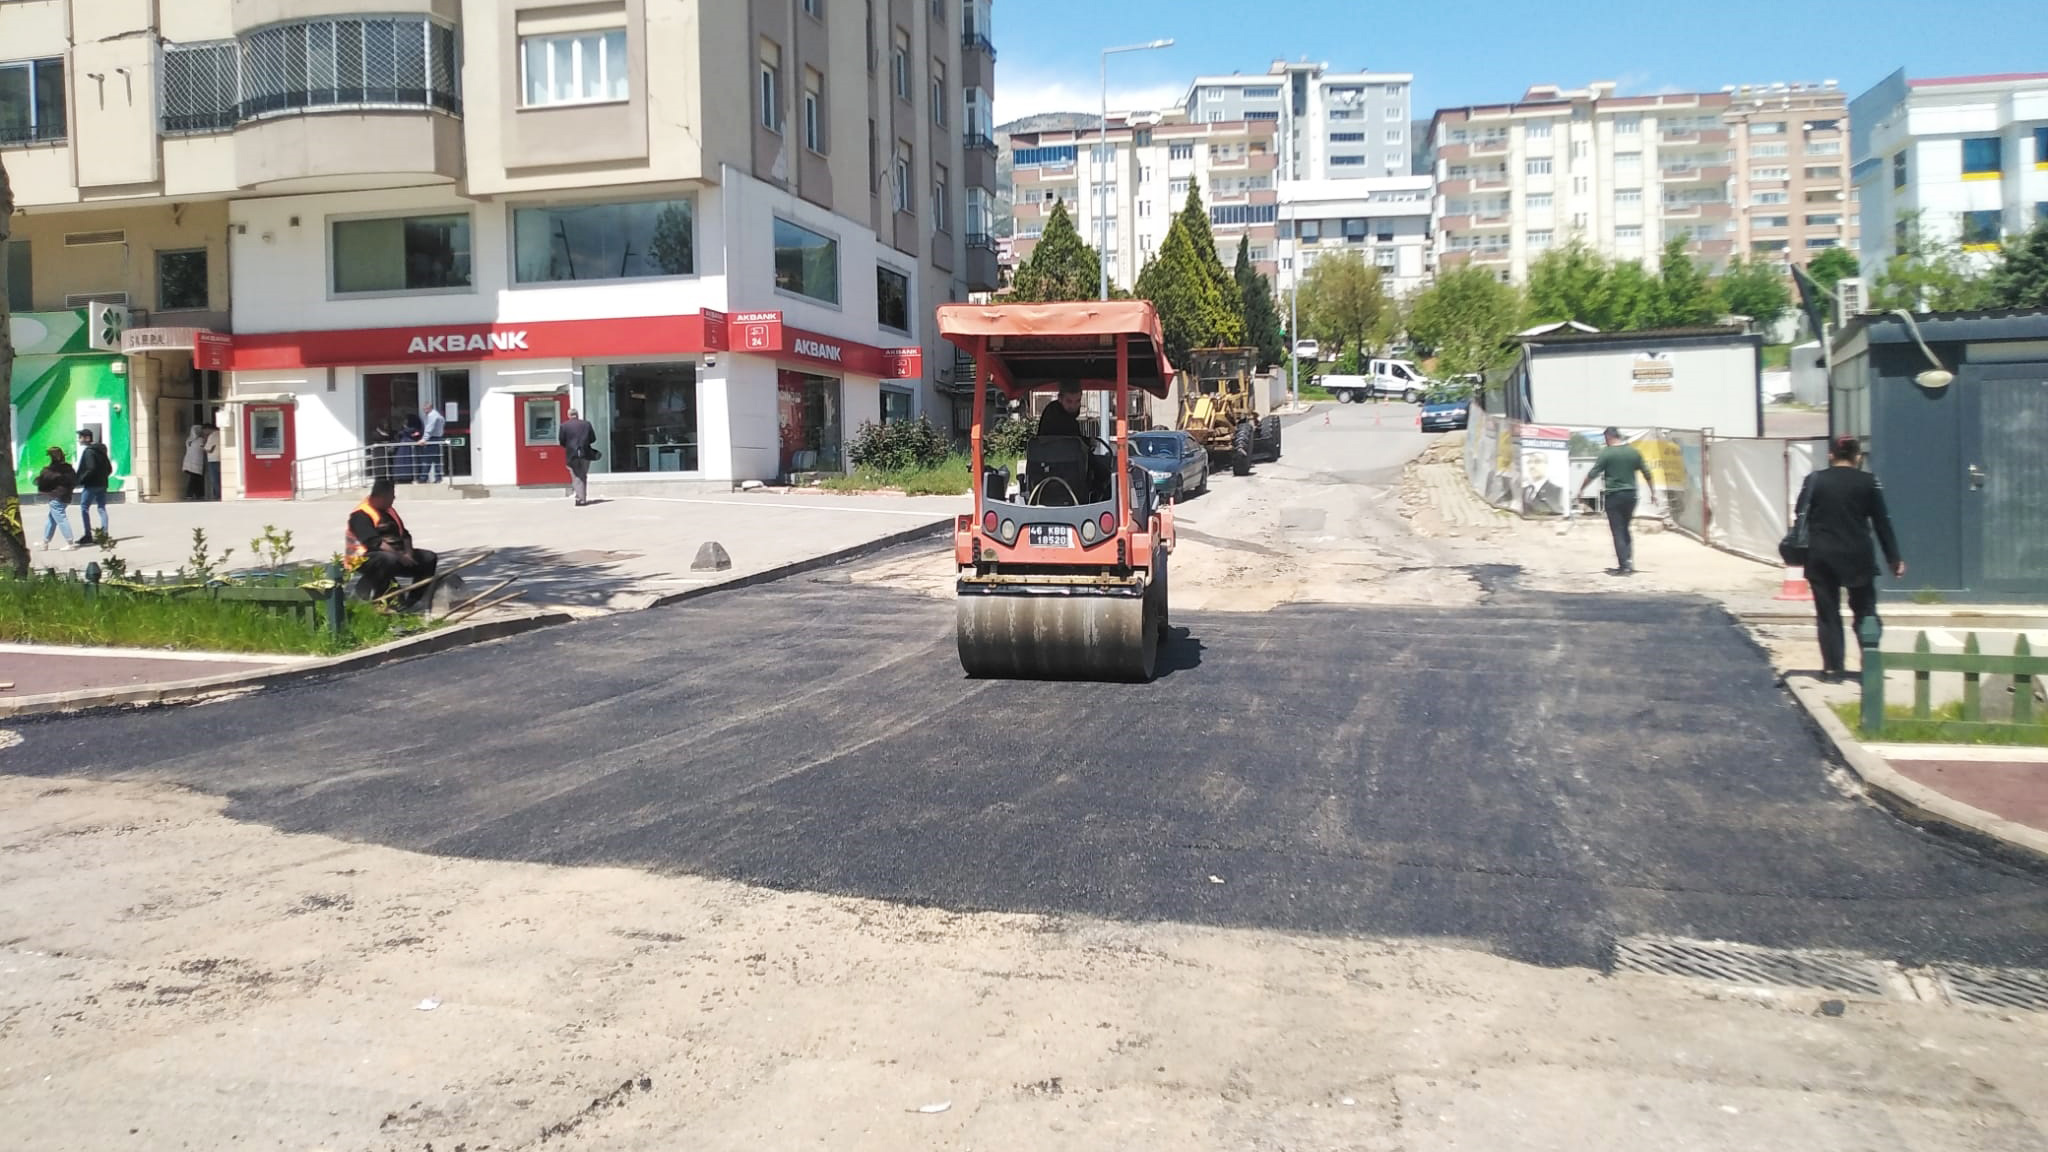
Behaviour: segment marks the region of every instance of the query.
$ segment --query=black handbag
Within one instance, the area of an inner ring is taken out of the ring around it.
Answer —
[[[601,454],[594,446],[585,449],[583,454],[586,461],[594,461],[601,458]]]
[[[1779,553],[1786,566],[1803,567],[1808,560],[1809,542],[1807,515],[1811,488],[1814,474],[1810,473],[1806,478],[1797,499],[1794,520],[1779,543]]]

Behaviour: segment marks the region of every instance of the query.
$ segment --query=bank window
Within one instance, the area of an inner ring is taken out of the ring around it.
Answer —
[[[1995,249],[2000,242],[2002,230],[2002,209],[1964,212],[1961,217],[1961,243],[1966,250],[1981,251]]]
[[[520,37],[520,49],[525,106],[538,107],[626,100],[628,96],[628,70],[625,29],[617,28],[556,35]]]
[[[701,465],[696,368],[689,362],[660,362],[584,366],[584,379],[591,423],[602,454],[592,470],[607,473],[699,472]]]
[[[63,141],[66,137],[65,75],[63,58],[55,58],[0,64],[0,146],[29,143]]]
[[[332,289],[337,294],[413,292],[465,290],[471,287],[471,222],[468,213],[333,221],[331,233]]]
[[[694,200],[682,198],[519,207],[512,209],[515,283],[527,284],[694,275]]]
[[[208,280],[208,255],[205,249],[157,252],[158,299],[157,306],[160,311],[205,310],[209,303]]]
[[[882,326],[906,333],[910,332],[910,281],[908,275],[886,266],[877,266],[877,289],[878,297],[877,322]]]
[[[914,414],[914,402],[912,394],[906,390],[885,386],[880,391],[880,420],[883,425],[911,420]]]
[[[284,456],[284,410],[276,408],[252,408],[249,415],[250,433],[250,449],[253,455],[264,458],[274,458]]]
[[[1997,137],[1963,139],[1963,172],[1965,179],[1987,179],[1996,177],[2002,173],[2002,140]]]
[[[835,305],[840,301],[837,240],[777,217],[774,221],[774,247],[775,281],[776,289]]]

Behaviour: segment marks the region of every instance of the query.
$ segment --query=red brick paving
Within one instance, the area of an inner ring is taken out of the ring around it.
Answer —
[[[12,688],[0,689],[0,703],[27,697],[89,689],[127,687],[184,681],[277,666],[261,660],[178,660],[141,656],[61,655],[0,652],[0,683],[12,682]]]
[[[1971,806],[2015,822],[2048,832],[2048,763],[2014,763],[1925,760],[1889,760],[1891,766],[1905,776]]]

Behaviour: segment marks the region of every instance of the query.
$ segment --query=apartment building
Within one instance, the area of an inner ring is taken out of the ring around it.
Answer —
[[[1905,242],[1916,223],[1924,237],[1938,243],[1956,243],[1987,260],[2002,242],[2048,220],[2048,73],[1909,79],[1901,69],[1856,98],[1851,104],[1851,174],[1861,210],[1860,255],[1866,271],[1880,270]]]
[[[1294,62],[1274,61],[1265,75],[1200,76],[1193,81],[1182,107],[1191,122],[1247,122],[1276,124],[1284,144],[1280,177],[1284,180],[1379,178],[1414,174],[1410,116],[1413,73],[1363,71],[1336,73],[1325,63]]]
[[[1612,259],[1652,261],[1669,239],[1684,239],[1697,255],[1719,264],[1735,253],[1737,230],[1732,192],[1732,131],[1725,119],[1732,100],[1728,93],[1617,97],[1612,83],[1602,82],[1575,91],[1536,85],[1516,103],[1438,110],[1431,123],[1437,175],[1436,248],[1439,268],[1474,263],[1497,271],[1503,280],[1521,281],[1542,253],[1577,238]]]
[[[15,372],[16,466],[102,417],[127,492],[147,498],[175,494],[184,429],[200,418],[220,423],[228,494],[288,498],[350,476],[369,444],[427,406],[447,414],[452,472],[477,486],[550,485],[566,480],[554,429],[570,407],[599,428],[598,490],[731,482],[841,466],[844,442],[861,422],[930,413],[943,422],[968,387],[930,323],[935,304],[994,288],[991,0],[384,0],[371,12],[346,0],[15,0],[0,6],[0,150],[21,207],[5,265],[14,306],[36,323],[87,329],[65,354],[116,355],[119,381],[75,386],[39,365]]]
[[[1063,203],[1086,242],[1110,253],[1110,282],[1130,288],[1144,265],[1160,248],[1191,187],[1201,192],[1221,259],[1232,264],[1241,238],[1248,237],[1251,260],[1270,276],[1273,272],[1278,213],[1276,123],[1263,120],[1197,122],[1179,108],[1160,112],[1111,114],[1106,133],[1086,129],[1019,133],[1010,137],[1013,190],[1013,255],[1017,262],[1028,258],[1055,203]]]
[[[1730,103],[1724,117],[1731,134],[1730,192],[1735,208],[1734,250],[1739,256],[1786,265],[1805,265],[1828,248],[1857,248],[1856,212],[1847,156],[1847,97],[1832,80],[1818,84],[1784,83],[1727,88]]]
[[[1434,269],[1431,230],[1434,180],[1426,176],[1288,181],[1279,185],[1279,229],[1276,250],[1275,291],[1285,292],[1319,260],[1335,253],[1355,253],[1381,272],[1384,290],[1398,298],[1424,288]]]

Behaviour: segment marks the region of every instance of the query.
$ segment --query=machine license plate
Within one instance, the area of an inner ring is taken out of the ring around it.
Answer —
[[[1058,548],[1070,548],[1072,544],[1072,529],[1069,525],[1051,524],[1035,524],[1028,527],[1028,544],[1033,547]]]

